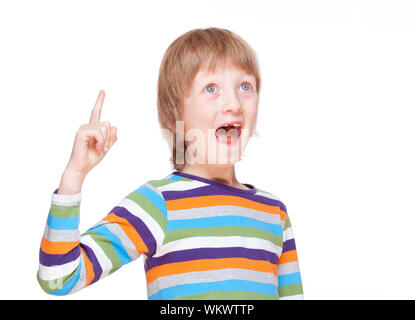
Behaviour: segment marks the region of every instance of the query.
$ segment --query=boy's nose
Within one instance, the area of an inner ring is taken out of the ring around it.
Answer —
[[[231,111],[235,113],[240,113],[242,110],[242,105],[239,99],[234,94],[233,96],[226,100],[226,102],[223,106],[222,111],[224,112]]]

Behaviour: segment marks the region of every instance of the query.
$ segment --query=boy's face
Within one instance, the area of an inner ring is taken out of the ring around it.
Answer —
[[[232,164],[239,160],[255,128],[257,116],[259,97],[256,91],[256,80],[254,76],[227,63],[223,70],[219,68],[213,73],[208,73],[207,69],[201,69],[195,77],[190,94],[184,101],[184,130],[189,154],[197,152],[193,157],[194,161],[199,162],[202,158],[204,163],[221,164]],[[235,126],[221,127],[226,123],[237,122]]]

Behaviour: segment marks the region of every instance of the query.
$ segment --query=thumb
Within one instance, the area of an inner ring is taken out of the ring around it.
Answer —
[[[117,128],[115,127],[111,127],[110,145],[109,147],[111,148],[113,144],[117,141]]]

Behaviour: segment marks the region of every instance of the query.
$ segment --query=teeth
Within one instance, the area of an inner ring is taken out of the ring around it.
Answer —
[[[233,126],[236,127],[240,127],[240,124],[236,123],[231,125],[227,124],[223,126],[225,127]]]

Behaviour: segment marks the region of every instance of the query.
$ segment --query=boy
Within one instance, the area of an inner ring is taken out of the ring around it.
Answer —
[[[82,183],[89,171],[99,163],[117,139],[116,128],[99,120],[105,92],[100,92],[89,123],[81,126],[77,133],[71,157],[62,177],[60,185],[52,195],[52,203],[41,244],[38,280],[44,292],[56,295],[70,294],[88,286],[110,274],[144,254],[148,299],[303,299],[303,292],[295,243],[289,218],[284,204],[274,196],[247,183],[241,185],[236,178],[234,164],[238,160],[255,129],[259,99],[260,81],[258,64],[253,50],[240,38],[226,29],[209,28],[191,30],[174,41],[166,51],[160,69],[158,85],[158,108],[160,124],[169,141],[172,152],[171,160],[175,171],[161,179],[148,181],[125,197],[99,222],[80,236],[78,229]],[[197,139],[194,144],[188,143],[194,135]]]

